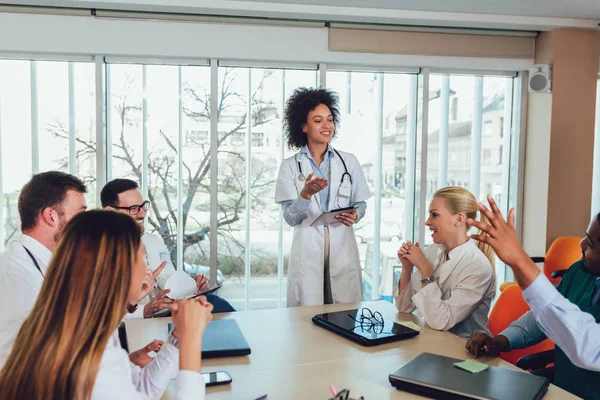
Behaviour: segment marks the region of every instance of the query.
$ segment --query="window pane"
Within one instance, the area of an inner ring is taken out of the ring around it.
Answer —
[[[246,165],[247,155],[246,142],[249,81],[249,68],[219,68],[219,84],[218,137],[219,142],[218,173],[218,244],[217,265],[228,281],[227,287],[223,288],[222,293],[238,311],[245,309],[245,271],[246,231],[245,227],[246,213]]]
[[[505,127],[505,121],[512,121],[512,110],[505,107],[505,96],[512,96],[512,78],[432,75],[430,80],[429,127],[427,182],[428,182],[426,206],[428,207],[436,190],[446,186],[460,186],[472,190],[474,184],[478,189],[478,200],[483,201],[488,194],[492,195],[499,204],[506,204],[503,193],[509,193],[509,187],[504,187],[509,180],[516,179],[516,175],[509,177],[510,171],[505,161],[505,148],[510,148],[510,137],[505,137],[505,132],[511,130]],[[497,277],[500,282],[504,280],[504,267],[497,261]],[[479,174],[472,174],[477,166],[471,158],[476,156],[480,161]],[[473,119],[478,117],[481,110],[481,131],[477,132],[477,122]],[[431,236],[426,229],[425,236],[426,245],[433,243]],[[480,140],[481,153],[475,154],[478,148],[472,146]],[[479,181],[470,182],[473,176],[476,180],[478,175]],[[513,152],[519,151],[513,148]]]
[[[112,160],[108,160],[112,165],[112,173],[108,175],[108,180],[119,178],[126,178],[131,179],[141,184],[142,172],[142,148],[143,126],[142,116],[143,88],[142,65],[126,65],[113,64],[107,66],[107,130],[111,140],[110,146],[112,151]]]
[[[148,198],[151,202],[150,212],[147,218],[146,228],[151,232],[161,236],[171,254],[171,258],[176,269],[181,268],[177,264],[177,215],[178,211],[177,192],[177,184],[180,177],[178,172],[179,116],[179,68],[175,66],[169,66],[151,65],[146,67],[146,89],[145,94],[147,105],[146,113],[147,117],[147,127],[146,131],[148,146]]]
[[[35,62],[36,76],[38,129],[40,154],[39,159],[40,171],[59,170],[65,172],[70,172],[70,135],[74,135],[75,143],[75,156],[73,173],[87,184],[88,188],[86,199],[89,208],[95,207],[96,199],[96,157],[95,148],[96,138],[95,115],[95,76],[93,63],[39,62]]]
[[[503,192],[507,193],[508,188],[503,190],[502,181],[504,168],[503,149],[505,143],[505,139],[503,134],[505,117],[510,121],[510,114],[505,116],[505,93],[507,81],[513,78],[493,77],[485,77],[483,80],[483,110],[482,117],[484,122],[481,143],[482,150],[479,200],[483,202],[488,194],[493,196],[496,201],[501,205],[504,200],[502,197]],[[512,92],[507,94],[511,96]]]
[[[282,158],[294,154],[285,148],[282,126],[282,118],[285,102],[292,90],[299,86],[314,86],[316,82],[316,72],[251,68],[219,68],[219,102],[221,109],[219,116],[219,186],[218,201],[219,239],[218,264],[229,284],[220,291],[239,311],[246,308],[246,288],[250,307],[254,309],[278,307],[280,301],[279,294],[281,290],[281,303],[285,306],[287,262],[291,245],[292,229],[280,220],[280,207],[274,203],[274,191],[278,171]],[[283,229],[283,241],[280,245],[282,254],[279,253],[279,226]],[[249,99],[251,99],[251,119],[247,117]],[[283,267],[281,284],[278,279],[278,270]],[[250,276],[246,272],[246,266],[249,261]],[[251,199],[245,198],[248,192]]]
[[[0,129],[2,144],[2,180],[3,186],[4,244],[18,237],[20,232],[20,222],[17,207],[17,201],[20,189],[31,178],[32,168],[31,135],[31,98],[30,61],[0,60]]]
[[[4,243],[17,238],[20,226],[16,203],[20,189],[32,174],[32,156],[39,160],[39,171],[59,170],[65,172],[70,172],[70,163],[74,164],[73,172],[88,185],[87,203],[93,207],[95,203],[96,192],[95,183],[95,86],[94,63],[49,62],[1,60],[0,65],[0,127],[2,146],[3,206]],[[32,155],[32,129],[37,126],[36,133],[39,146],[39,154]],[[75,140],[75,158],[70,161],[69,146],[70,134]]]
[[[404,231],[404,216],[406,200],[407,168],[407,137],[414,134],[416,119],[416,85],[410,89],[410,75],[398,74],[332,71],[327,73],[327,85],[339,94],[342,114],[339,135],[333,146],[356,155],[366,176],[372,195],[367,202],[367,211],[365,217],[354,226],[363,274],[363,290],[365,299],[371,299],[373,295],[373,280],[378,273],[380,285],[376,294],[390,300],[394,282],[394,271],[399,276],[399,264],[396,254],[399,244],[407,236]],[[377,179],[379,163],[381,163],[381,210],[375,208],[375,183]],[[380,213],[379,238],[379,260],[374,260],[373,255],[376,250],[374,238],[376,213]],[[382,159],[378,155],[379,135],[381,135]],[[382,110],[378,108],[378,96],[383,96]],[[383,80],[383,93],[380,93],[379,79]],[[376,131],[380,120],[382,124],[382,132]]]
[[[40,154],[39,155],[39,163],[40,171],[57,170],[69,172],[69,84],[68,63],[58,62],[33,62],[36,71],[34,84],[37,94],[37,104],[33,104],[34,111],[33,116],[37,116]]]
[[[183,171],[182,182],[183,190],[182,194],[184,233],[183,243],[185,267],[189,273],[210,276],[210,158],[210,123],[211,119],[210,108],[210,67],[182,67],[183,103]],[[217,273],[217,283],[224,283],[222,272],[218,268]]]
[[[175,268],[179,268],[177,261],[177,217],[178,209],[177,186],[180,178],[178,170],[179,121],[180,113],[179,99],[180,93],[180,68],[176,66],[146,65],[109,65],[108,100],[108,127],[113,154],[111,178],[130,178],[147,188],[147,198],[151,203],[146,225],[148,232],[161,236],[169,251]],[[147,166],[145,171],[143,148],[144,139],[147,143],[146,162]],[[147,177],[147,182],[142,181]]]
[[[96,207],[97,190],[96,179],[96,149],[94,144],[96,141],[96,98],[95,75],[95,65],[92,63],[71,63],[73,76],[73,96],[71,108],[74,112],[71,118],[76,134],[76,159],[75,174],[87,184],[88,189],[87,200],[88,208],[92,208]]]

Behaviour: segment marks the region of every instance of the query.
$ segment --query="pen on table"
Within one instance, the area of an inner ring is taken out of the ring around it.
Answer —
[[[259,397],[255,400],[263,400],[267,399],[267,394],[264,395]]]
[[[333,385],[334,384],[330,384],[329,386],[330,390],[334,397],[337,395],[337,391]]]

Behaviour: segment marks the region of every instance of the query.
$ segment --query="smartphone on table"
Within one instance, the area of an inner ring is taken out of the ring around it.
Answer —
[[[207,387],[212,386],[228,384],[232,383],[232,379],[228,372],[224,371],[219,371],[215,372],[209,372],[200,374],[205,378],[205,383]]]

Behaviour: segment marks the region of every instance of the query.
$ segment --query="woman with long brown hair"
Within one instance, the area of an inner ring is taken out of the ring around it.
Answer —
[[[205,299],[180,301],[172,312],[176,327],[152,363],[142,369],[131,365],[126,352],[119,345],[117,329],[126,311],[127,303],[135,303],[139,299],[146,269],[139,227],[131,217],[110,211],[89,211],[76,216],[67,225],[55,251],[35,306],[21,328],[12,351],[4,367],[0,372],[0,399],[58,399],[159,398],[178,369],[178,398],[204,398],[204,381],[199,372],[202,334],[211,317],[211,306]]]
[[[395,305],[400,312],[411,312],[416,308],[431,328],[439,330],[446,330],[465,338],[478,331],[488,332],[488,315],[492,301],[495,295],[494,253],[489,245],[471,240],[468,234],[469,227],[467,219],[477,219],[478,203],[473,194],[461,187],[450,186],[439,190],[435,193],[429,208],[429,216],[425,224],[432,233],[433,244],[422,249],[418,243],[405,242],[398,251],[398,257],[402,264],[402,274],[398,285],[394,290]]]

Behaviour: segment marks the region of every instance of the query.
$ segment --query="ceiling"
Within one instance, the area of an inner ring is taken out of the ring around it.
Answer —
[[[450,0],[422,0],[420,2],[403,0],[191,0],[13,0],[0,3],[18,5],[81,8],[87,9],[91,8],[130,11],[179,13],[192,14],[303,20],[312,21],[405,25],[421,25],[428,26],[520,30],[550,30],[563,27],[597,29],[600,22],[600,0]]]
[[[440,12],[474,13],[504,15],[513,15],[537,17],[567,18],[580,19],[591,19],[600,21],[600,0],[480,0],[476,1],[468,0],[426,0],[422,1],[406,0],[307,0],[303,1],[295,0],[247,0],[253,2],[261,2],[310,5],[325,5],[339,7],[348,7],[419,11]]]

